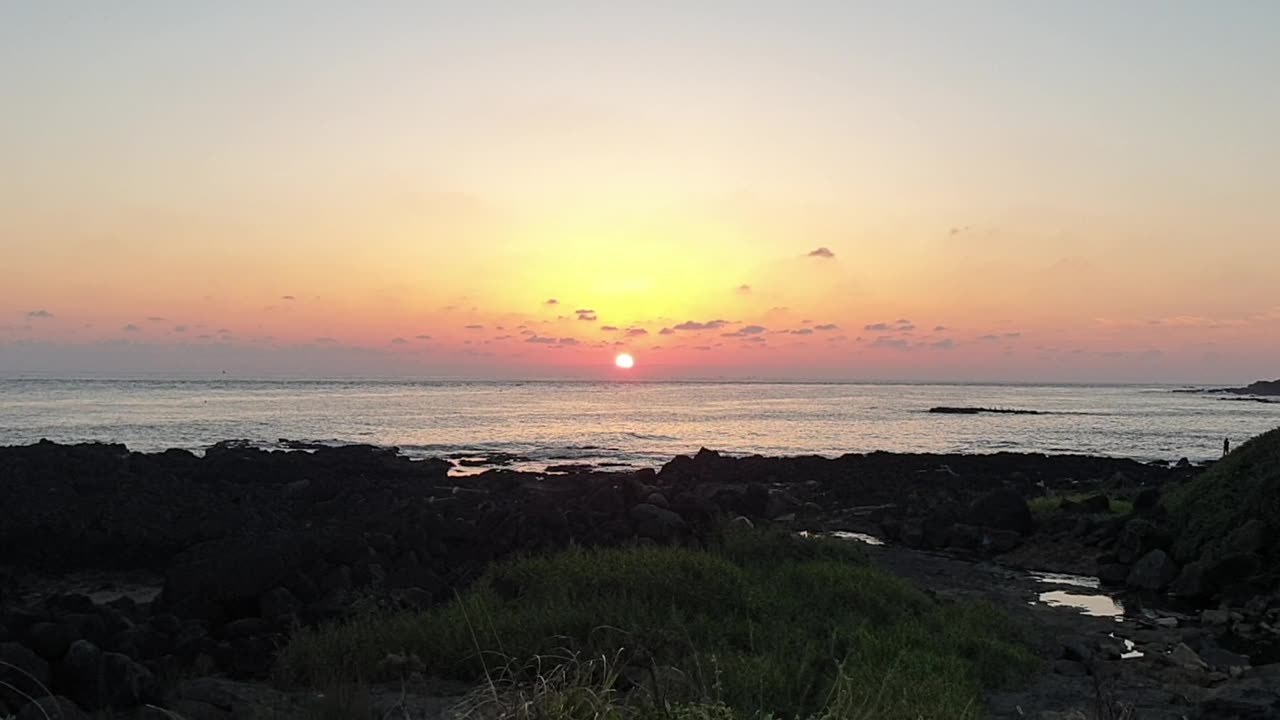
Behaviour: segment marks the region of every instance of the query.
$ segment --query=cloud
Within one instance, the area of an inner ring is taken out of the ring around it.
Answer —
[[[279,299],[286,301],[295,301],[296,297],[292,295],[284,295]]]
[[[600,327],[600,330],[604,332],[611,332],[618,331],[620,327],[610,325],[607,325]]]
[[[815,257],[827,259],[832,259],[835,257],[835,253],[828,248],[824,246],[811,251],[808,253],[808,257]]]
[[[950,350],[955,347],[955,343],[951,338],[941,340],[930,343],[931,347],[944,350]]]
[[[40,319],[54,318],[54,315],[48,311],[43,309],[29,311],[25,314],[27,318]]]
[[[338,342],[336,338],[324,336],[315,338],[315,342],[319,344],[335,344]]]
[[[415,335],[415,339],[423,341],[427,341],[432,339],[433,336],[426,334]]]
[[[132,333],[140,331],[140,327],[135,324],[130,323],[125,325],[122,329],[124,332],[128,332]]]
[[[556,344],[558,339],[554,338],[534,335],[527,338],[524,342],[539,344]]]
[[[766,343],[766,338],[760,336],[748,337],[744,342],[753,343]]]
[[[815,331],[811,328],[803,328],[799,329],[794,329],[789,331],[790,334],[797,335],[812,335]]]
[[[1022,332],[1007,332],[1003,334],[1003,337],[1011,339],[1016,339],[1022,336]]]
[[[941,332],[947,330],[947,327],[942,325],[938,325],[934,326],[933,331],[937,332]]]
[[[558,340],[558,344],[564,346],[570,346],[577,345],[580,343],[577,339],[570,337],[563,337]]]
[[[709,351],[712,349],[711,346],[703,345],[701,346],[695,346],[693,349],[700,351]]]
[[[736,288],[736,292],[740,294],[750,294],[752,291],[752,287],[748,284],[742,284]]]
[[[675,330],[669,327],[663,327],[659,332],[660,335],[671,335],[675,334]]]
[[[558,305],[559,301],[554,298],[550,298],[543,303],[546,305],[551,306]]]
[[[676,330],[695,331],[714,330],[722,328],[728,325],[728,321],[718,319],[705,322],[687,321],[677,325],[673,328]]]
[[[580,309],[575,311],[578,320],[591,322],[597,320],[597,316],[594,310],[586,309]]]
[[[151,316],[146,319],[150,322],[157,323],[166,321],[166,318],[158,316]]]
[[[173,328],[173,332],[180,333],[185,333],[188,329],[186,325],[178,325]]]
[[[749,325],[743,327],[732,333],[723,333],[722,336],[727,337],[745,337],[753,335],[756,335],[767,332],[767,328],[759,325]]]
[[[471,330],[481,330],[485,327],[481,324],[470,324],[465,326],[464,325],[464,329]]]
[[[832,323],[825,324],[821,324],[814,327],[815,330],[824,332],[829,331],[834,331],[839,329],[839,325]]]
[[[625,335],[632,337],[643,336],[648,335],[648,331],[643,328],[631,328],[626,331]]]
[[[390,344],[401,345],[407,344],[407,340],[401,337],[395,337],[390,340]]]
[[[900,319],[891,323],[885,322],[881,322],[865,325],[863,330],[874,332],[909,332],[915,330],[915,325],[908,320],[904,319]]]
[[[873,344],[875,346],[902,350],[906,350],[910,348],[910,342],[906,339],[886,337],[877,337]]]

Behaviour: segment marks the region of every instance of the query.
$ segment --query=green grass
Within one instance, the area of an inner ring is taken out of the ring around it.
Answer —
[[[1180,558],[1193,558],[1204,550],[1220,544],[1234,530],[1243,526],[1251,520],[1259,520],[1264,524],[1272,538],[1280,537],[1280,427],[1247,441],[1193,480],[1169,493],[1163,501],[1176,537],[1175,552]]]
[[[708,551],[656,547],[598,550],[573,549],[554,555],[524,558],[496,565],[473,588],[449,604],[425,613],[365,617],[347,624],[299,633],[282,652],[277,667],[282,682],[308,686],[387,679],[378,669],[389,652],[418,656],[429,674],[482,684],[504,678],[507,687],[536,686],[557,663],[608,660],[619,672],[608,704],[630,718],[651,710],[739,717],[856,717],[901,719],[977,717],[982,689],[1018,680],[1033,666],[1032,655],[1015,641],[1006,618],[987,605],[938,603],[906,583],[868,566],[856,546],[843,541],[810,539],[727,528]],[[580,717],[560,712],[547,717]],[[531,657],[540,671],[528,670]]]
[[[1031,499],[1028,504],[1033,514],[1041,517],[1053,514],[1061,511],[1060,505],[1064,499],[1077,502],[1093,496],[1097,493],[1078,493],[1065,495],[1046,495]],[[1127,515],[1133,513],[1133,501],[1109,498],[1109,513],[1113,515]]]

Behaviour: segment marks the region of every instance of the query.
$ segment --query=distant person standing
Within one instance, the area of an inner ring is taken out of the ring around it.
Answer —
[[[1229,438],[1224,438],[1223,447],[1223,455],[1224,457],[1229,453],[1230,449],[1230,443]]]

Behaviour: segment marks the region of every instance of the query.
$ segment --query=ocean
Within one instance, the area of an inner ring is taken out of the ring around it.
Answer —
[[[1206,460],[1220,456],[1224,437],[1236,444],[1280,424],[1280,404],[1227,401],[1220,396],[1180,392],[1165,386],[1091,386],[1069,385],[533,382],[40,380],[0,380],[0,445],[29,444],[45,438],[60,442],[111,441],[141,452],[183,447],[198,452],[219,440],[240,439],[271,449],[282,440],[395,446],[408,456],[449,456],[459,460],[506,452],[519,457],[508,467],[540,471],[551,465],[572,463],[614,467],[658,467],[673,456],[706,447],[734,454],[835,456],[870,451],[965,453],[1008,451],[1093,454],[1148,460]],[[940,415],[927,412],[933,406],[978,406],[1042,411],[1037,415]]]

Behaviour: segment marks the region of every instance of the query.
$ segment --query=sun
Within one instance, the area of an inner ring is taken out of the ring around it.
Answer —
[[[615,364],[618,368],[625,369],[629,369],[633,368],[635,364],[635,360],[633,356],[627,353],[620,353],[615,358]]]

